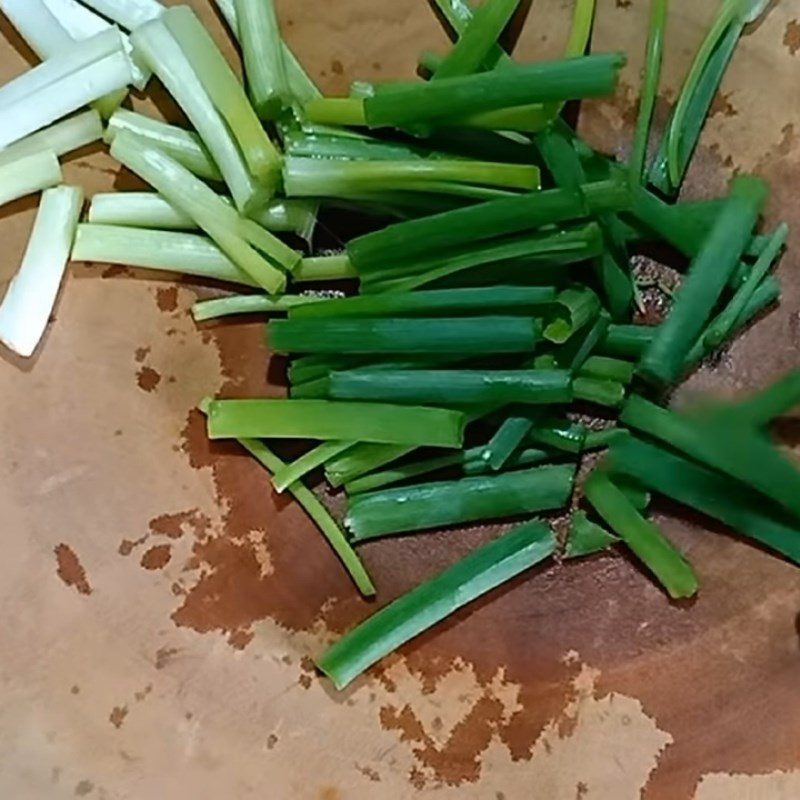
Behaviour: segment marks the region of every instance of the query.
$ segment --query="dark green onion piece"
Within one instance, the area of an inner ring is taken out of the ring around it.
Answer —
[[[316,660],[317,666],[341,689],[382,658],[462,607],[553,555],[556,548],[556,540],[550,528],[543,523],[533,522],[522,526],[473,552],[461,561],[387,606],[344,636]]]
[[[631,183],[643,183],[646,158],[651,123],[656,101],[661,72],[664,46],[664,32],[666,27],[668,0],[651,0],[651,7],[644,79],[641,94],[639,112],[632,151],[629,164]]]
[[[547,323],[544,329],[544,337],[553,343],[562,344],[597,318],[601,307],[597,296],[590,288],[570,288],[559,294],[552,317]]]
[[[309,473],[323,465],[329,460],[354,446],[354,442],[333,442],[324,442],[294,461],[288,464],[273,475],[273,485],[277,492],[281,493],[290,488]]]
[[[665,450],[630,437],[614,445],[605,463],[614,476],[629,476],[644,484],[651,490],[726,524],[739,533],[761,543],[800,564],[800,525],[777,507],[764,502],[764,498],[736,481]]]
[[[210,402],[208,416],[210,438],[302,438],[329,441],[367,442],[448,447],[461,447],[465,418],[463,413],[442,409],[362,403],[347,403],[313,400],[217,400]]]
[[[734,178],[728,199],[703,247],[694,260],[665,321],[660,325],[652,342],[642,358],[640,372],[651,381],[668,384],[679,378],[684,371],[687,357],[702,331],[747,246],[767,195],[767,188],[762,180],[748,176]]]
[[[460,406],[486,403],[507,404],[515,403],[536,404],[568,403],[573,397],[571,373],[565,370],[484,370],[355,370],[348,372],[335,372],[330,377],[330,397],[342,400],[356,399],[385,402]]]
[[[289,487],[290,492],[320,529],[349,573],[361,593],[370,597],[376,594],[373,584],[364,566],[343,532],[313,492],[300,482],[296,482]],[[287,466],[267,446],[257,439],[239,439],[240,444],[274,475]]]
[[[611,380],[607,380],[588,377],[576,377],[573,383],[574,398],[578,400],[612,408],[620,408],[625,401],[626,389],[624,384]]]
[[[612,324],[598,348],[599,352],[604,355],[619,358],[640,359],[651,344],[655,336],[656,327],[644,325],[616,325]]]
[[[576,338],[566,344],[558,354],[558,363],[569,369],[575,374],[580,372],[591,355],[605,338],[610,326],[610,320],[606,312],[602,312],[583,338]]]
[[[704,335],[704,346],[714,348],[722,344],[735,329],[737,323],[757,289],[773,266],[785,244],[788,237],[789,230],[787,225],[783,224],[776,231],[771,238],[770,243],[760,256],[747,277],[726,308],[713,322],[706,331]]]
[[[705,416],[697,419],[661,408],[638,396],[631,396],[626,404],[620,418],[624,424],[660,441],[702,463],[720,471],[762,493],[800,518],[800,471],[760,433],[748,428],[721,423],[715,424]]]
[[[502,470],[511,470],[554,462],[561,459],[563,455],[538,448],[526,448],[513,454],[503,466]],[[493,472],[485,458],[484,448],[479,447],[467,452],[468,457],[462,469],[466,475],[483,475]]]
[[[503,309],[525,309],[532,311],[555,301],[557,294],[554,287],[493,286],[488,288],[433,290],[401,294],[372,295],[330,299],[297,307],[295,314],[291,309],[290,319],[326,317],[383,317],[387,316],[464,315],[484,314]],[[309,310],[311,305],[317,306],[316,310]]]
[[[568,559],[584,557],[597,554],[606,551],[619,542],[619,539],[600,525],[590,520],[585,511],[577,510],[571,516],[568,537],[564,557]]]
[[[584,483],[584,492],[588,501],[611,528],[654,575],[673,599],[687,598],[696,594],[698,587],[697,579],[690,565],[672,544],[665,538],[654,524],[643,517],[630,502],[622,491],[601,471],[595,469]]]
[[[463,30],[454,47],[432,76],[432,80],[468,75],[478,72],[492,52],[498,46],[497,42],[519,6],[520,0],[487,0],[476,9],[471,20]]]
[[[631,362],[603,356],[591,356],[584,363],[579,372],[579,376],[612,381],[627,385],[632,381],[635,368]]]
[[[326,464],[325,474],[328,481],[334,489],[340,487],[374,471],[405,457],[418,448],[414,446],[373,443],[358,443],[355,447]]]
[[[483,457],[490,468],[495,471],[501,470],[514,453],[522,444],[530,433],[534,425],[534,420],[529,417],[508,417],[489,442],[484,450]]]
[[[460,451],[449,455],[434,457],[397,466],[393,468],[364,475],[344,485],[346,493],[350,496],[373,491],[451,467],[464,465],[468,457],[468,451]]]
[[[372,127],[400,127],[459,120],[480,113],[540,102],[558,102],[589,97],[597,97],[613,93],[619,72],[626,62],[623,54],[600,54],[590,56],[521,65],[499,71],[432,81],[384,87],[373,96],[363,100],[366,123]]]
[[[371,269],[381,269],[387,264],[413,263],[417,259],[447,252],[451,249],[508,235],[534,231],[544,226],[577,220],[604,210],[623,210],[631,202],[627,184],[617,179],[582,185],[580,191],[557,189],[491,201],[422,218],[399,223],[352,240],[347,247],[348,256],[361,276]]]
[[[572,465],[559,465],[506,473],[419,485],[360,495],[350,501],[345,523],[355,541],[362,541],[383,536],[443,527],[490,519],[500,519],[564,507],[570,497],[575,470]]]
[[[535,319],[524,317],[487,317],[478,318],[384,319],[295,319],[274,321],[268,325],[268,338],[271,348],[278,353],[315,352],[320,353],[459,353],[480,354],[531,352],[540,338],[540,325]]]
[[[537,422],[530,434],[530,441],[539,444],[574,455],[580,454],[583,450],[587,432],[586,427],[581,424],[569,421],[550,420],[541,423]]]
[[[584,451],[590,451],[610,447],[628,438],[632,434],[626,429],[617,426],[595,431],[589,431],[586,436],[584,444]]]

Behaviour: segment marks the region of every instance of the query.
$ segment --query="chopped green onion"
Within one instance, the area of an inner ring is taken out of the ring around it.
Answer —
[[[344,533],[312,491],[298,481],[288,489],[319,528],[347,570],[360,592],[369,598],[376,594],[374,586],[362,562],[348,541]],[[256,439],[238,439],[241,445],[274,475],[286,466],[264,443]]]
[[[361,403],[342,403],[312,400],[222,400],[211,402],[209,409],[209,434],[211,438],[304,438],[331,441],[366,442],[422,446],[459,447],[462,443],[465,420],[462,413],[443,409]]]
[[[363,101],[366,122],[372,127],[394,126],[400,127],[425,123],[440,123],[460,119],[470,115],[538,102],[558,102],[589,97],[596,97],[613,93],[619,71],[626,62],[622,54],[604,54],[522,65],[496,72],[444,79],[430,82],[387,86]]]
[[[325,469],[327,481],[335,488],[349,483],[382,467],[392,463],[410,454],[415,448],[414,446],[360,442],[355,447],[327,463]]]
[[[25,196],[54,186],[63,180],[61,169],[55,154],[51,151],[40,151],[30,155],[25,155],[13,161],[0,165],[0,207],[19,199]]]
[[[562,458],[561,454],[538,448],[527,448],[515,452],[503,466],[503,470],[512,470],[554,462]],[[465,452],[467,457],[463,467],[464,475],[484,475],[494,471],[485,459],[485,448],[478,448]]]
[[[492,475],[471,477],[458,480],[418,485],[359,495],[350,499],[345,525],[351,532],[354,541],[358,542],[383,536],[444,527],[489,519],[506,518],[564,507],[570,497],[575,470],[572,465],[558,465]]]
[[[197,323],[228,316],[246,314],[284,313],[302,305],[324,302],[327,298],[310,295],[286,295],[274,297],[259,295],[234,295],[195,303],[192,308],[192,314]]]
[[[0,151],[0,167],[26,156],[36,155],[49,151],[60,157],[101,139],[103,135],[102,123],[98,111],[91,110],[76,115],[33,134]]]
[[[22,357],[30,357],[41,340],[53,310],[67,263],[83,201],[83,191],[77,187],[62,186],[46,190],[43,194],[32,233],[19,270],[11,282],[0,307],[0,341]]]
[[[487,403],[505,404],[510,403],[545,404],[570,402],[573,398],[571,372],[564,370],[511,370],[507,371],[427,370],[355,370],[347,372],[334,372],[330,377],[330,397],[337,399],[354,399],[387,402],[464,406]]]
[[[733,180],[730,194],[702,249],[694,260],[666,319],[658,328],[653,340],[642,358],[640,372],[651,381],[667,384],[673,382],[683,373],[687,357],[692,347],[700,335],[750,240],[751,235],[767,196],[767,189],[763,181],[752,177],[741,176]]]
[[[78,228],[72,259],[78,261],[123,265],[143,269],[173,272],[256,288],[259,284],[234,264],[209,238],[192,234],[105,225],[81,224]]]
[[[339,455],[354,446],[354,442],[346,442],[333,441],[324,442],[296,460],[286,465],[283,469],[276,471],[273,477],[273,486],[278,493],[282,493],[315,469],[323,465],[332,458]]]
[[[579,369],[579,376],[611,381],[627,385],[631,383],[636,368],[631,362],[602,356],[590,356]]]
[[[291,269],[299,262],[300,256],[255,223],[241,218],[209,188],[178,163],[160,151],[147,145],[128,132],[122,132],[116,137],[111,149],[112,155],[156,189],[168,202],[193,218],[229,258],[269,292],[275,294],[285,286],[285,276],[267,261],[251,246],[250,241],[283,268]]]
[[[322,353],[494,353],[531,352],[539,339],[540,327],[536,319],[521,317],[485,317],[476,318],[359,319],[355,318],[296,319],[273,321],[268,328],[268,337],[272,349],[279,353],[317,352]]]
[[[601,471],[595,470],[590,475],[584,485],[585,496],[598,513],[660,582],[673,599],[687,598],[696,594],[698,587],[697,579],[690,565],[678,550],[663,536],[655,525],[641,516],[622,491]]]
[[[597,296],[590,288],[570,288],[560,293],[555,304],[552,321],[548,322],[544,329],[545,338],[555,343],[561,344],[565,342],[587,325],[595,320],[601,310],[600,302]]]
[[[284,107],[288,105],[291,98],[282,42],[274,0],[235,0],[234,4],[238,23],[238,30],[241,40],[248,86],[253,105],[261,120],[275,120]]]
[[[158,0],[82,0],[83,3],[93,9],[98,13],[118,24],[123,28],[129,31],[133,31],[145,23],[160,17],[166,9]]]
[[[716,425],[705,417],[696,420],[661,408],[638,396],[633,396],[628,399],[620,419],[624,424],[660,441],[702,463],[720,471],[746,484],[800,517],[800,473],[786,457],[758,432],[739,426],[730,426],[721,421]]]
[[[521,0],[486,0],[478,8],[464,29],[452,50],[439,66],[432,78],[434,80],[469,75],[478,72],[489,56],[497,47],[498,40],[519,6]]]
[[[566,420],[547,420],[543,422],[536,421],[530,435],[530,440],[535,443],[544,445],[570,454],[577,455],[583,451],[588,429],[584,425]]]
[[[548,526],[538,521],[522,526],[473,552],[461,561],[387,606],[343,637],[316,660],[318,666],[341,690],[371,665],[467,604],[551,556],[556,550],[556,540]]]
[[[486,288],[421,291],[407,294],[364,295],[355,297],[326,299],[319,304],[293,309],[291,319],[326,317],[362,317],[407,316],[462,313],[466,315],[495,312],[501,309],[526,309],[533,311],[554,301],[556,296],[555,288],[547,287],[494,286]]]
[[[668,0],[651,0],[649,31],[646,55],[646,64],[639,111],[632,152],[629,163],[630,176],[632,183],[642,183],[644,179],[650,128],[656,100],[661,72],[664,46],[664,34],[667,20]]]
[[[612,324],[599,347],[599,351],[604,355],[620,358],[640,359],[651,344],[655,336],[657,330],[654,326],[640,325],[616,325]]]
[[[737,482],[668,451],[645,443],[632,437],[614,444],[605,464],[614,476],[631,477],[657,492],[728,525],[736,531],[769,547],[800,564],[800,527],[795,519],[790,519],[778,509],[765,502],[762,496]]]
[[[631,434],[627,429],[614,426],[600,430],[588,432],[584,444],[584,451],[589,451],[607,448],[615,444],[628,438]]]
[[[584,511],[578,510],[571,515],[569,532],[564,557],[568,559],[584,557],[606,551],[618,542],[618,538],[596,523],[592,522]]]
[[[610,325],[610,320],[607,314],[602,310],[595,322],[582,338],[576,337],[565,346],[559,353],[557,362],[562,365],[571,369],[573,373],[580,373],[591,356],[606,336]]]
[[[355,479],[344,485],[346,493],[350,496],[373,491],[454,466],[463,466],[468,458],[469,451],[459,451],[459,452],[427,459],[421,461],[404,464],[382,471],[373,472]]]
[[[573,383],[574,396],[577,400],[614,408],[620,408],[625,401],[626,389],[624,384],[613,380],[599,379],[592,377],[576,377]]]
[[[199,136],[194,132],[124,109],[118,109],[109,119],[104,138],[107,144],[111,144],[119,131],[128,131],[169,155],[198,177],[214,181],[222,181],[222,175]]]
[[[495,471],[502,469],[516,451],[523,443],[530,433],[534,425],[534,420],[529,417],[512,417],[507,418],[483,450],[482,456],[490,468]]]
[[[301,263],[293,269],[292,278],[294,282],[312,282],[338,280],[343,280],[357,277],[356,271],[347,255],[335,255],[301,259]]]
[[[281,158],[275,146],[270,140],[259,119],[249,102],[238,79],[209,34],[191,9],[185,6],[170,9],[164,17],[167,27],[173,35],[187,58],[215,106],[221,113],[238,144],[249,169],[257,181],[273,194],[280,180]]]

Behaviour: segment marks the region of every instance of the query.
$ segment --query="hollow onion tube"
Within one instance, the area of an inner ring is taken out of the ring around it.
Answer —
[[[116,264],[150,270],[166,271],[251,287],[259,287],[258,283],[238,267],[208,238],[193,234],[96,224],[82,224],[78,227],[72,259],[76,261]]]
[[[525,370],[503,371],[493,370],[479,371],[457,370],[358,370],[331,373],[329,395],[336,399],[351,399],[403,403],[412,403],[457,406],[491,403],[553,404],[570,402],[573,398],[571,373],[565,370]]]
[[[263,257],[251,246],[251,242],[283,268],[292,268],[301,257],[262,228],[241,218],[210,189],[181,165],[158,150],[143,143],[130,133],[121,132],[112,144],[111,152],[114,157],[151,185],[170,203],[192,217],[234,263],[270,293],[275,294],[285,286],[284,274]]]
[[[348,572],[360,592],[370,598],[376,594],[375,588],[365,567],[340,528],[313,492],[300,482],[295,482],[288,490],[317,525]],[[287,465],[262,442],[256,439],[239,439],[239,443],[273,475]]]
[[[422,159],[400,161],[388,160],[364,161],[344,161],[332,159],[287,157],[284,162],[284,186],[288,197],[346,197],[372,191],[382,191],[386,189],[408,189],[438,193],[457,193],[460,183],[508,189],[535,190],[540,188],[540,173],[536,166],[460,160]]]
[[[118,109],[109,119],[104,137],[109,146],[120,131],[128,131],[161,150],[199,177],[213,181],[222,181],[222,175],[199,136],[194,132],[124,109]]]
[[[26,156],[0,166],[0,207],[28,195],[54,186],[63,180],[61,169],[53,152],[45,151]]]
[[[50,152],[60,157],[101,139],[103,135],[102,123],[98,111],[90,110],[78,114],[22,139],[0,151],[0,166],[4,166],[22,157]]]
[[[122,48],[119,32],[110,31],[83,42],[75,43],[60,55],[47,60],[0,88],[0,148],[4,148],[68,115],[80,108],[112,92],[126,87],[132,80],[130,61]]]
[[[536,320],[524,317],[487,317],[478,318],[358,319],[294,319],[272,321],[268,328],[268,339],[273,350],[280,353],[316,352],[321,353],[502,353],[531,352],[540,337],[540,326]]]
[[[655,576],[673,599],[687,598],[696,594],[698,587],[697,579],[689,563],[661,533],[655,525],[641,516],[622,491],[601,470],[594,470],[585,482],[584,493],[589,502],[612,529]]]
[[[253,105],[262,120],[274,120],[290,100],[290,92],[278,20],[274,0],[234,0],[239,36],[241,41],[248,86]]]
[[[371,442],[422,446],[459,447],[462,442],[465,421],[462,413],[443,409],[360,403],[342,403],[312,400],[223,400],[211,402],[209,409],[209,434],[211,438],[301,438],[358,442]]]
[[[356,542],[390,535],[443,527],[488,519],[506,518],[560,508],[566,504],[571,494],[575,468],[571,465],[559,465],[417,485],[358,495],[349,500],[345,524]]]
[[[251,172],[259,183],[274,193],[280,178],[280,156],[249,102],[239,81],[213,40],[192,10],[184,5],[170,9],[164,16],[165,22],[186,56],[215,106],[223,116],[240,149]]]
[[[269,196],[269,190],[258,186],[252,176],[233,136],[183,51],[163,21],[159,18],[140,27],[132,34],[133,44],[144,60],[185,113],[193,127],[197,131],[223,176],[238,209],[245,212],[256,207]]]
[[[462,607],[553,555],[557,546],[554,534],[545,523],[533,522],[522,526],[478,549],[456,564],[387,606],[344,636],[316,660],[317,666],[341,689],[382,658]]]
[[[23,357],[30,357],[34,352],[45,331],[54,307],[68,259],[83,200],[83,191],[78,187],[63,186],[46,190],[43,194],[33,229],[20,269],[13,279],[0,307],[0,341]]]

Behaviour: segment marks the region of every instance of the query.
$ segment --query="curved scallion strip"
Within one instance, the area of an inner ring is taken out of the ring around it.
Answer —
[[[307,474],[322,466],[331,459],[341,454],[354,446],[355,442],[346,442],[332,441],[322,443],[294,461],[288,464],[273,475],[273,486],[278,493],[282,493],[304,478]]]
[[[317,525],[347,570],[360,592],[369,598],[376,594],[375,588],[362,562],[333,518],[310,489],[299,482],[289,487],[289,491],[297,500],[306,512]],[[264,443],[256,439],[239,439],[239,443],[265,467],[274,475],[287,466]]]
[[[537,521],[522,526],[478,549],[461,561],[378,612],[342,638],[316,660],[317,665],[341,690],[366,669],[397,648],[469,603],[553,555],[557,541],[548,526]]]

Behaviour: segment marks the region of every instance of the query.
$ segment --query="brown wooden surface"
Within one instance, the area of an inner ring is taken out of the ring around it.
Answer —
[[[99,265],[73,267],[42,350],[31,364],[0,354],[0,501],[2,625],[0,629],[0,797],[18,798],[362,800],[367,798],[451,800],[688,800],[800,798],[800,703],[798,699],[800,572],[691,515],[666,513],[664,525],[698,568],[703,591],[692,605],[673,604],[622,554],[539,570],[521,578],[418,640],[340,695],[314,673],[309,659],[337,634],[370,613],[313,527],[293,503],[272,493],[266,475],[235,447],[208,446],[194,405],[205,395],[279,395],[280,386],[269,386],[259,324],[195,326],[186,312],[202,289]],[[718,192],[736,169],[756,170],[775,186],[768,221],[784,218],[800,227],[800,80],[800,3],[781,0],[741,44],[700,148],[690,190],[700,197]],[[343,92],[350,79],[410,76],[419,49],[444,46],[444,37],[423,0],[279,0],[286,35],[326,92]],[[761,385],[799,361],[797,236],[780,270],[785,296],[780,308],[736,342],[714,370],[703,370],[690,386],[730,394]],[[599,0],[594,49],[624,49],[632,56],[617,99],[586,107],[581,126],[596,145],[624,152],[629,143],[647,12],[644,0]],[[369,544],[362,551],[386,603],[495,533],[483,528]],[[716,4],[673,2],[662,117]],[[555,55],[563,48],[571,4],[563,0],[535,0],[519,46],[524,57]],[[136,184],[96,147],[69,159],[67,177],[95,191]],[[31,201],[3,210],[0,231],[0,283],[16,269],[33,214]],[[0,80],[8,80],[34,60],[1,19]],[[226,35],[205,0],[193,1],[222,43]],[[798,428],[789,421],[781,430],[792,445]],[[157,108],[172,116],[172,104],[158,95]]]

